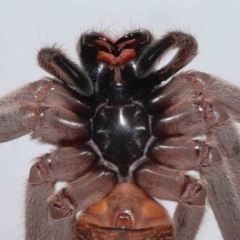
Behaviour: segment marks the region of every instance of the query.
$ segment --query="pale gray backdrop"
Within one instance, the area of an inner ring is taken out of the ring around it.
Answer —
[[[178,29],[189,32],[195,35],[199,43],[199,56],[184,69],[197,69],[215,74],[230,81],[240,85],[240,44],[240,33],[239,29],[240,21],[240,1],[234,0],[223,1],[177,0],[166,1],[160,0],[128,0],[116,1],[104,0],[98,1],[88,0],[84,1],[78,0],[66,0],[54,1],[38,0],[6,1],[0,0],[0,96],[25,83],[37,80],[46,74],[36,64],[36,53],[39,48],[56,42],[62,45],[72,58],[76,60],[75,44],[80,33],[88,29],[106,29],[111,34],[123,33],[125,29],[150,28],[158,37],[170,29]],[[0,151],[0,240],[24,240],[23,211],[24,186],[31,164],[31,159],[48,151],[52,147],[39,144],[26,136],[8,143],[1,144]],[[222,240],[221,235],[209,209],[197,240]]]

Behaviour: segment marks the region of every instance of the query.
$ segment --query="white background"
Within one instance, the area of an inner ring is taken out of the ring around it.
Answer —
[[[112,1],[106,0],[96,1],[88,0],[56,1],[36,0],[6,1],[0,0],[0,96],[25,83],[37,80],[46,74],[36,65],[36,58],[37,50],[44,46],[58,42],[71,55],[72,59],[77,59],[75,52],[75,43],[81,32],[90,29],[101,30],[105,29],[113,36],[126,30],[139,28],[150,28],[158,38],[169,29],[179,29],[194,34],[199,41],[199,56],[185,68],[190,69],[196,69],[214,74],[240,85],[239,77],[240,61],[240,1],[234,0],[223,1],[195,0],[184,1],[172,0],[167,1],[159,0],[146,0],[142,1],[132,0]],[[49,146],[40,145],[26,136],[8,143],[1,144],[0,151],[0,240],[24,240],[23,211],[24,187],[31,164],[31,159],[50,150]],[[207,215],[201,228],[200,233],[197,239],[208,240],[222,240],[221,235],[212,215]]]

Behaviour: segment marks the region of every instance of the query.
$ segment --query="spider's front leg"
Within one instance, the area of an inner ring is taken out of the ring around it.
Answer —
[[[72,142],[84,142],[90,138],[90,122],[86,120],[93,114],[93,110],[89,102],[87,97],[92,94],[93,90],[91,81],[85,73],[65,56],[59,49],[53,48],[44,48],[39,52],[38,57],[39,65],[58,78],[54,79],[46,78],[36,82],[31,83],[0,99],[0,119],[1,123],[0,130],[0,142],[8,141],[32,132],[32,136],[41,140],[52,144],[61,145],[68,144]]]
[[[1,122],[0,131],[0,142],[8,141],[32,132],[32,136],[46,142],[54,144],[62,144],[75,141],[84,141],[88,139],[90,135],[89,128],[89,122],[84,118],[76,114],[77,112],[87,116],[91,115],[92,110],[84,99],[82,99],[73,92],[60,83],[49,79],[45,79],[31,83],[0,99],[0,118]]]
[[[138,78],[143,78],[147,76],[157,80],[155,81],[158,83],[167,79],[170,77],[191,61],[197,54],[197,49],[198,45],[194,37],[188,34],[181,32],[176,31],[172,32],[168,32],[162,39],[158,40],[149,46],[143,53],[137,63],[136,70],[136,74]],[[154,65],[159,61],[160,61],[166,52],[173,48],[177,48],[178,50],[176,54],[172,60],[165,66],[159,70],[151,74]]]

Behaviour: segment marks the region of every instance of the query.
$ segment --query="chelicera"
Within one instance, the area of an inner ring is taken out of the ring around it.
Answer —
[[[78,42],[77,49],[82,67],[75,64],[57,47],[42,48],[38,54],[38,64],[54,77],[47,77],[27,85],[0,99],[0,142],[8,141],[31,132],[33,138],[58,146],[55,150],[37,158],[30,171],[26,194],[26,211],[25,216],[26,240],[107,239],[159,239],[194,240],[204,214],[206,195],[215,215],[224,239],[240,239],[240,225],[239,154],[239,137],[233,121],[240,121],[240,90],[214,76],[202,72],[194,71],[184,72],[174,76],[169,82],[164,83],[197,55],[197,42],[193,36],[177,31],[169,32],[159,40],[155,40],[149,30],[139,30],[131,32],[116,40],[97,32],[84,33]],[[157,202],[155,198],[179,202],[172,220],[162,205]],[[155,68],[156,64],[169,49],[178,48],[177,53],[169,63],[160,69]],[[196,179],[188,174],[189,169],[200,172],[201,179]],[[57,191],[54,186],[59,182],[65,182],[66,186]]]

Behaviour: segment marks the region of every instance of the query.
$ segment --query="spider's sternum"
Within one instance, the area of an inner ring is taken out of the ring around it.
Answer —
[[[104,158],[109,161],[115,164],[119,169],[120,173],[124,176],[128,173],[128,169],[132,162],[140,158],[143,154],[144,148],[146,143],[150,137],[149,125],[148,121],[148,117],[143,109],[139,106],[135,104],[119,106],[103,106],[98,109],[94,118],[93,119],[93,139],[100,149]]]

